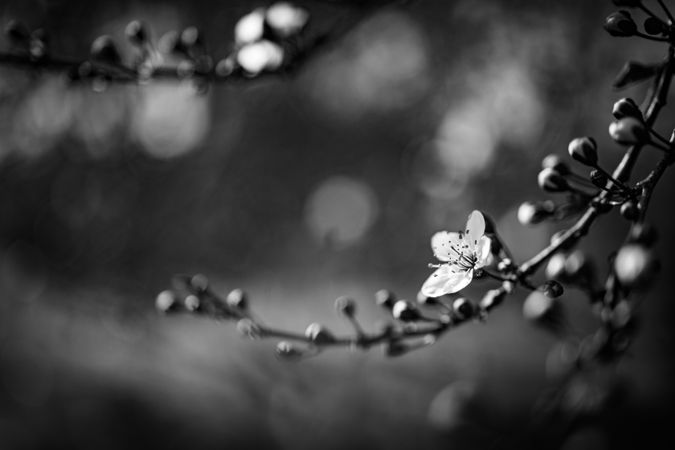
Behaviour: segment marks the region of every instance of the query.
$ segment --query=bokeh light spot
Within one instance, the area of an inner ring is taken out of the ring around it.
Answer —
[[[306,205],[305,221],[314,236],[322,242],[328,242],[341,246],[353,244],[363,238],[374,222],[378,214],[379,210],[374,193],[366,184],[346,177],[334,177],[326,180],[313,192]]]
[[[144,88],[141,98],[135,110],[135,115],[132,125],[132,132],[144,148],[147,153],[158,158],[170,158],[180,156],[197,148],[206,137],[210,127],[211,117],[209,97],[205,95],[197,95],[189,82],[179,85],[171,85],[155,84]]]

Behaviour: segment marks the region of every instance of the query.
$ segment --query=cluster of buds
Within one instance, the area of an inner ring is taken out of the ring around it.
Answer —
[[[604,28],[611,36],[618,37],[631,37],[636,36],[650,40],[665,41],[669,41],[673,33],[673,27],[672,18],[669,11],[664,7],[664,11],[668,17],[666,21],[645,7],[642,0],[613,0],[614,6],[625,8],[638,8],[644,11],[647,17],[643,20],[643,28],[644,32],[641,32],[635,20],[629,11],[625,10],[620,10],[612,13],[605,19]]]
[[[245,15],[236,23],[230,52],[219,60],[209,53],[203,33],[196,27],[190,26],[180,30],[171,30],[155,40],[148,25],[140,20],[132,20],[125,28],[126,40],[131,49],[123,52],[118,43],[109,35],[98,36],[91,44],[89,56],[81,61],[56,58],[49,54],[46,36],[41,29],[30,31],[22,22],[10,21],[5,28],[5,32],[13,52],[0,56],[2,62],[26,66],[39,66],[42,70],[65,71],[72,81],[84,80],[90,81],[94,90],[103,91],[112,82],[129,83],[144,83],[152,79],[177,80],[190,80],[199,92],[205,92],[211,82],[238,79],[251,79],[266,73],[277,73],[291,70],[313,48],[326,37],[322,36],[312,39],[304,38],[303,33],[309,21],[309,13],[304,9],[287,2],[280,1],[265,8],[259,8]],[[134,56],[128,61],[122,56],[130,53]]]

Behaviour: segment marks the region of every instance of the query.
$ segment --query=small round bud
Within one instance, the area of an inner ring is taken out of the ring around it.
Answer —
[[[514,267],[513,262],[510,258],[504,258],[498,262],[497,266],[497,270],[501,273],[509,271],[510,269]]]
[[[176,72],[179,79],[186,79],[192,77],[196,71],[196,67],[194,62],[190,60],[183,60],[178,63],[176,68]]]
[[[265,8],[258,8],[239,19],[234,28],[235,41],[238,45],[249,44],[261,40],[263,37],[265,29]]]
[[[643,120],[643,115],[635,101],[630,98],[622,98],[616,102],[613,106],[612,115],[618,120],[628,117],[632,117],[641,121]]]
[[[606,174],[598,169],[595,169],[590,172],[590,176],[589,177],[592,184],[597,187],[601,187],[604,188],[608,182],[608,178]]]
[[[277,344],[275,351],[277,356],[283,359],[292,360],[297,360],[303,356],[304,352],[289,342],[285,341],[282,341]]]
[[[309,16],[308,12],[287,2],[277,2],[267,9],[265,15],[265,20],[267,24],[279,37],[286,38],[300,32],[308,22]]]
[[[571,173],[571,170],[565,161],[559,156],[554,154],[551,154],[542,159],[542,169],[550,168],[553,169],[562,175],[567,175]]]
[[[181,34],[180,37],[181,44],[186,48],[189,48],[197,46],[202,45],[203,41],[202,35],[197,27],[191,26],[184,29]]]
[[[618,279],[625,286],[635,288],[644,287],[651,282],[658,269],[658,264],[651,251],[642,245],[636,244],[627,244],[619,250],[614,261],[614,269]]]
[[[630,221],[637,219],[639,211],[636,203],[632,200],[628,200],[621,205],[620,212],[622,216],[626,219]]]
[[[543,190],[547,192],[563,192],[568,191],[570,187],[566,179],[558,172],[550,168],[546,168],[539,172],[538,179],[539,187]]]
[[[248,296],[244,290],[238,288],[229,292],[226,298],[226,304],[231,308],[237,309],[243,311],[248,309]]]
[[[237,322],[237,329],[240,334],[253,340],[261,338],[263,334],[263,332],[259,325],[252,320],[248,318],[244,318]]]
[[[207,291],[209,287],[209,283],[208,279],[205,275],[201,274],[197,274],[192,276],[190,280],[190,285],[193,290],[199,293],[202,293]]]
[[[332,343],[336,340],[332,333],[323,326],[317,323],[311,323],[307,328],[305,332],[305,336],[313,343],[319,345],[324,345]]]
[[[178,305],[176,296],[174,292],[170,290],[164,290],[158,294],[156,298],[155,305],[157,310],[163,313],[167,313],[173,310],[175,310]]]
[[[651,35],[663,35],[668,33],[668,26],[661,20],[655,17],[649,16],[651,17],[646,18],[644,22],[644,26],[645,32]]]
[[[476,313],[475,308],[473,304],[466,298],[461,297],[456,299],[453,303],[452,307],[455,314],[459,319],[464,320],[471,318]]]
[[[187,296],[186,296],[184,300],[184,304],[186,309],[189,311],[193,312],[197,311],[200,307],[200,300],[198,296],[191,294]]]
[[[657,241],[658,237],[658,233],[656,229],[652,226],[646,223],[641,223],[633,226],[630,231],[630,237],[631,241],[637,243],[642,244],[646,246],[651,246]]]
[[[531,202],[527,201],[522,203],[519,208],[517,214],[518,221],[523,225],[534,225],[540,223],[551,215],[551,211],[539,202]]]
[[[375,293],[375,301],[377,305],[383,307],[387,309],[391,309],[393,307],[396,300],[396,296],[390,291],[385,289],[381,289]]]
[[[420,317],[420,313],[415,304],[406,300],[401,299],[401,300],[396,301],[392,309],[392,315],[395,319],[400,320],[406,322],[417,321]]]
[[[130,43],[136,46],[142,46],[146,44],[148,40],[148,33],[147,28],[144,23],[138,20],[133,20],[126,26],[125,30],[125,34]]]
[[[336,299],[335,304],[335,309],[341,314],[347,317],[353,317],[356,312],[356,302],[351,298],[345,296],[341,296]]]
[[[629,12],[621,10],[623,11],[618,11],[611,14],[605,19],[604,28],[611,35],[617,37],[629,37],[635,35],[637,31],[637,26]]]
[[[92,44],[90,50],[91,59],[101,62],[113,65],[121,64],[121,57],[113,38],[107,35],[102,35],[95,39]]]
[[[565,279],[566,273],[565,268],[566,258],[566,254],[558,252],[551,256],[546,266],[545,273],[547,278],[557,280]]]
[[[227,57],[229,58],[220,59],[216,65],[215,70],[216,75],[220,77],[225,77],[233,73],[236,67],[236,62],[233,58]]]
[[[578,280],[587,279],[592,276],[594,272],[594,268],[591,260],[588,259],[583,251],[577,249],[568,255],[565,261],[565,271],[568,278],[572,280]]]
[[[554,298],[560,297],[564,293],[564,289],[562,285],[558,282],[554,280],[550,280],[541,285],[540,289],[547,297]]]
[[[558,304],[557,300],[546,295],[540,291],[532,291],[523,303],[523,316],[528,320],[535,322],[542,322],[552,318],[558,308]]]
[[[249,75],[254,76],[264,71],[273,71],[279,69],[282,65],[284,61],[285,52],[283,47],[278,44],[268,40],[261,40],[259,41],[243,45],[236,54],[236,61]]]
[[[507,294],[505,289],[492,289],[487,292],[480,301],[479,306],[481,310],[488,311],[492,310],[494,307],[498,305],[503,301]]]
[[[597,166],[598,160],[597,149],[597,145],[595,141],[592,137],[579,137],[581,138],[576,138],[571,141],[568,146],[568,153],[573,159],[585,165],[593,167]]]
[[[182,47],[180,41],[180,36],[177,30],[170,30],[162,35],[159,39],[157,45],[158,50],[163,53],[166,54],[181,53]]]
[[[612,139],[622,145],[631,145],[646,142],[649,140],[649,135],[643,123],[634,117],[627,117],[611,123],[609,127],[609,133]]]

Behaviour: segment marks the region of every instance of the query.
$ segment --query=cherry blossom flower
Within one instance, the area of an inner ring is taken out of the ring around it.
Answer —
[[[475,271],[486,265],[490,255],[490,240],[485,234],[485,218],[479,211],[473,211],[469,217],[464,231],[454,232],[443,231],[434,234],[431,240],[431,246],[435,257],[443,263],[433,266],[438,268],[424,283],[421,290],[423,295],[430,297],[436,297],[457,292],[464,288],[472,281]]]

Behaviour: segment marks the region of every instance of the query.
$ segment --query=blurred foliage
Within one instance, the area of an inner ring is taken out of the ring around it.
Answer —
[[[0,67],[0,448],[106,448],[162,446],[168,448],[292,448],[366,446],[394,448],[629,448],[652,438],[672,439],[665,424],[672,402],[670,273],[675,266],[669,197],[675,185],[667,176],[655,195],[652,219],[661,231],[662,278],[643,300],[644,331],[614,380],[582,380],[582,399],[616,384],[624,394],[618,407],[585,423],[567,438],[562,424],[536,422],[530,412],[546,385],[545,360],[556,339],[526,325],[520,315],[522,294],[485,324],[465,327],[429,349],[392,361],[377,352],[358,354],[336,352],[299,364],[284,364],[273,357],[273,345],[241,341],[233,328],[186,317],[156,318],[152,301],[174,272],[204,272],[223,290],[245,287],[263,318],[298,330],[318,319],[333,329],[341,326],[330,310],[335,297],[348,294],[360,300],[365,324],[381,317],[371,302],[372,293],[384,286],[410,299],[428,274],[429,237],[435,230],[460,228],[468,211],[478,208],[492,215],[517,257],[525,258],[547,243],[553,227],[523,228],[516,221],[516,207],[524,200],[541,198],[535,178],[543,155],[565,152],[570,138],[591,133],[598,140],[603,161],[614,164],[622,154],[606,134],[614,99],[611,82],[627,58],[648,62],[661,57],[659,45],[611,39],[601,28],[602,18],[612,10],[610,1],[417,1],[404,8],[385,7],[370,17],[336,2],[298,2],[310,11],[313,30],[363,20],[327,52],[315,55],[297,76],[218,86],[198,95],[189,83],[113,86],[100,93],[57,77]],[[93,39],[104,32],[123,42],[124,25],[133,18],[145,19],[156,37],[169,30],[198,24],[213,54],[224,54],[231,44],[235,21],[262,1],[7,1],[0,5],[0,19],[17,18],[48,31],[53,54],[84,58]],[[620,241],[626,228],[604,220],[584,244],[591,254],[604,255]],[[573,335],[588,329],[592,318],[574,292],[566,293]],[[635,86],[627,94],[641,99],[643,86]],[[667,111],[662,123],[672,123],[675,115]]]

